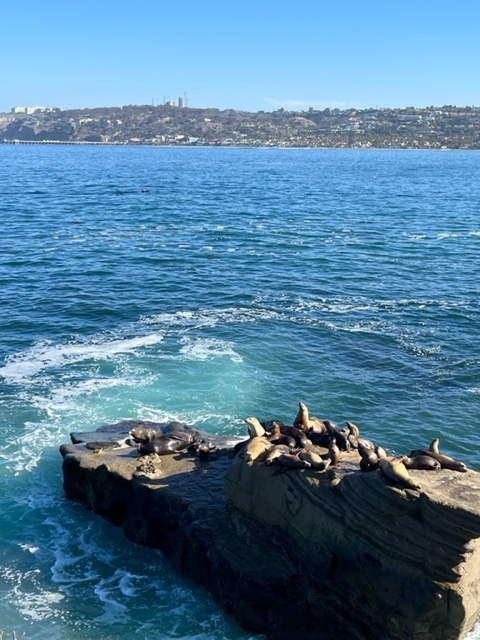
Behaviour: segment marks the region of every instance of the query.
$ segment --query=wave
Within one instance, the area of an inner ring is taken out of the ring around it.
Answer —
[[[131,353],[140,348],[156,344],[163,340],[163,336],[156,334],[151,335],[113,340],[93,339],[88,341],[63,344],[56,344],[51,341],[39,342],[26,351],[7,356],[5,365],[0,368],[0,374],[8,383],[14,383],[31,381],[40,372],[47,369],[58,369],[88,360],[107,360],[116,355]]]

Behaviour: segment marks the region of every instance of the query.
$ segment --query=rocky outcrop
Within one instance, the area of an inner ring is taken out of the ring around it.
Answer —
[[[61,445],[66,496],[83,501],[90,509],[122,527],[131,541],[160,548],[176,566],[209,589],[220,604],[246,627],[271,639],[297,638],[307,640],[338,638],[366,640],[376,636],[386,640],[452,640],[464,637],[475,622],[480,610],[480,474],[473,471],[409,471],[420,490],[407,489],[385,478],[379,471],[361,473],[358,453],[342,453],[341,464],[322,473],[311,469],[282,470],[278,465],[268,466],[261,462],[247,463],[240,453],[233,458],[232,442],[219,437],[216,450],[206,458],[190,452],[161,456],[139,456],[135,447],[108,448],[106,441],[121,442],[136,423],[127,421],[85,434],[72,434],[73,444]]]

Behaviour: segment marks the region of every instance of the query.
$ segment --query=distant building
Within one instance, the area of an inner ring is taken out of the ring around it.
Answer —
[[[183,97],[179,97],[178,100],[178,106],[179,108],[183,108],[185,105],[185,101]]]
[[[26,107],[20,106],[16,106],[11,109],[12,113],[21,113],[32,114],[36,112],[44,112],[48,110],[44,107],[40,106],[32,106]]]

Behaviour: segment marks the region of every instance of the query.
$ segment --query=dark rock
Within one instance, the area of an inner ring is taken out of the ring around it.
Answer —
[[[90,509],[122,527],[132,541],[161,549],[178,568],[206,587],[223,607],[254,633],[264,633],[271,639],[325,640],[329,639],[370,640],[374,635],[385,640],[451,640],[464,637],[473,625],[480,611],[480,551],[476,541],[480,535],[480,474],[470,471],[461,474],[446,470],[431,472],[411,471],[412,478],[422,486],[420,491],[403,488],[386,479],[379,471],[361,473],[359,452],[343,453],[339,466],[322,473],[309,469],[284,471],[257,461],[248,465],[240,453],[232,459],[233,439],[208,437],[217,444],[213,456],[201,457],[193,452],[161,456],[139,456],[135,448],[124,445],[132,425],[156,424],[127,421],[87,434],[72,434],[73,445],[61,445],[66,496],[84,502]],[[117,447],[87,448],[88,443],[119,443]]]

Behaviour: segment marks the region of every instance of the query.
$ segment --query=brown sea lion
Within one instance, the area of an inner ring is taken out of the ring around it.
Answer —
[[[358,440],[358,444],[361,445],[366,448],[371,448],[369,449],[375,450],[375,446],[374,442],[369,439],[362,437],[361,436]]]
[[[411,452],[409,457],[413,458],[417,456],[429,456],[437,460],[440,464],[442,469],[448,469],[457,471],[462,472],[467,472],[468,470],[467,466],[462,462],[455,459],[445,454],[433,452],[428,449],[419,449]]]
[[[315,445],[328,448],[330,444],[330,442],[335,438],[327,432],[325,433],[321,433],[309,432],[308,439]]]
[[[278,463],[287,469],[310,468],[310,463],[305,460],[300,459],[297,455],[291,454],[281,454],[277,459]]]
[[[248,430],[250,437],[261,437],[265,435],[265,430],[258,419],[252,416],[253,417],[246,417],[245,421],[248,425]]]
[[[282,444],[287,446],[293,449],[297,447],[297,442],[293,437],[281,432],[280,426],[277,424],[272,427],[270,432],[265,437],[273,444]]]
[[[195,449],[197,452],[200,458],[209,458],[211,453],[217,448],[214,442],[205,438],[200,439],[195,445]]]
[[[269,466],[273,464],[281,454],[290,454],[291,450],[287,445],[280,444],[272,447],[267,453],[265,457],[265,464]]]
[[[302,430],[292,426],[282,424],[278,425],[282,434],[290,436],[295,439],[297,448],[302,448],[306,447],[310,442],[307,437],[307,436]]]
[[[440,462],[434,458],[430,456],[419,455],[414,457],[402,456],[401,459],[403,463],[407,469],[435,470],[442,468]]]
[[[261,421],[261,425],[263,426],[266,431],[271,431],[272,428],[276,426],[281,426],[286,424],[280,420],[276,419],[270,419],[272,420],[265,421]]]
[[[302,430],[307,434],[311,431],[317,433],[324,433],[326,430],[325,426],[322,420],[314,416],[310,416],[308,408],[303,402],[299,402],[299,409],[296,417],[294,421],[294,426]]]
[[[357,425],[350,421],[346,421],[347,427],[348,429],[347,438],[349,442],[352,449],[358,449],[358,441],[360,437],[360,431]]]
[[[251,465],[256,459],[261,459],[266,452],[273,446],[265,437],[253,437],[247,444],[244,449],[244,457],[247,462]]]
[[[359,442],[358,451],[361,457],[360,464],[360,468],[362,472],[372,471],[379,468],[379,458],[373,448],[368,447],[364,446],[361,442]]]
[[[351,450],[351,446],[346,434],[339,428],[336,424],[329,420],[325,420],[324,423],[326,430],[335,440],[340,450],[350,452]]]
[[[325,471],[331,463],[331,459],[324,459],[319,455],[311,451],[303,450],[298,453],[298,457],[302,460],[304,460],[310,463],[311,467],[321,471]]]
[[[379,458],[379,466],[380,470],[386,477],[399,483],[408,488],[417,490],[421,489],[421,486],[413,481],[409,474],[407,469],[400,458],[396,458],[392,456],[388,456],[384,448],[380,446],[377,446],[377,454]]]
[[[328,455],[332,466],[336,466],[338,464],[340,457],[340,450],[335,440],[336,439],[333,439],[330,444],[328,451]]]

